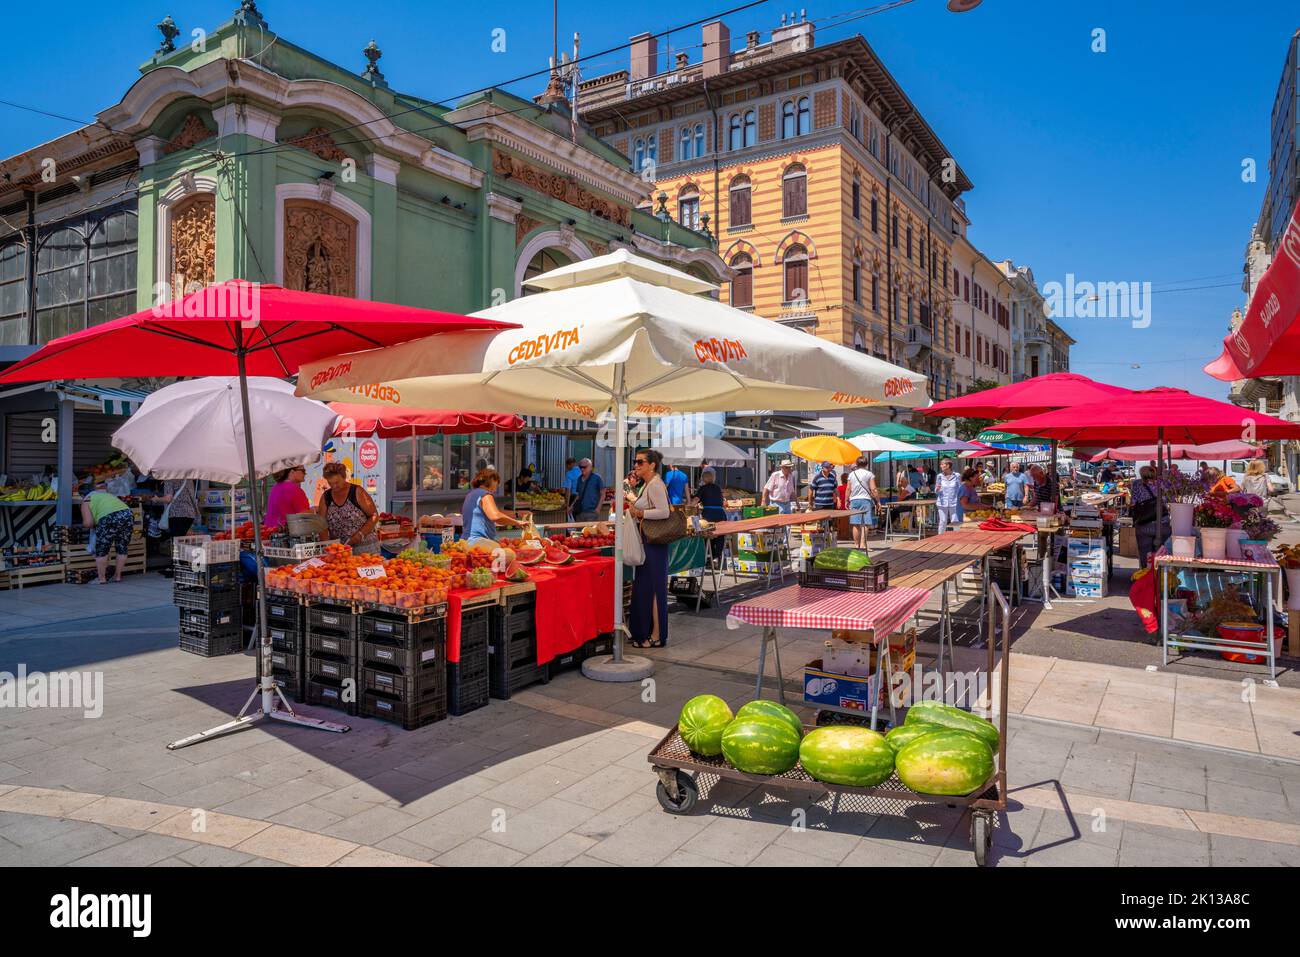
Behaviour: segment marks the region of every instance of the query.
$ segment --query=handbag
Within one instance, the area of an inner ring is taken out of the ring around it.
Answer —
[[[1157,507],[1157,500],[1154,496],[1133,505],[1130,510],[1130,516],[1135,526],[1154,523],[1156,519]],[[1145,486],[1149,492],[1149,486]]]
[[[625,565],[634,566],[644,565],[645,557],[644,548],[636,521],[629,512],[624,511],[622,516],[623,528],[623,561]]]
[[[169,530],[169,519],[172,506],[174,499],[173,502],[168,502],[163,511],[161,516],[158,521],[158,526],[161,531],[165,532]]]
[[[661,545],[669,545],[689,535],[689,529],[685,512],[674,508],[667,519],[641,519],[641,530],[644,541],[648,544]]]

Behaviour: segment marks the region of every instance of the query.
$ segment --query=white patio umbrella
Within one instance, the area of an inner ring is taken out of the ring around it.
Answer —
[[[133,416],[112,436],[112,443],[141,468],[158,479],[202,479],[234,485],[250,478],[244,439],[244,422],[238,378],[213,376],[179,382],[152,393]],[[293,384],[271,377],[248,377],[251,427],[257,436],[257,460],[251,476],[261,478],[292,465],[308,464],[320,460],[322,447],[333,431],[339,415],[323,403],[295,396]]]
[[[904,442],[884,436],[871,433],[865,433],[845,439],[851,444],[863,451],[868,453],[887,452],[897,452],[920,453],[927,451],[924,446]]]
[[[764,408],[805,411],[882,406],[926,406],[925,376],[723,304],[710,296],[718,287],[674,269],[621,251],[563,267],[525,283],[540,291],[475,315],[519,324],[520,328],[494,333],[452,333],[302,365],[298,393],[328,400],[437,407],[462,406],[523,414],[577,417],[606,422],[612,414],[619,476],[623,474],[627,417]],[[622,656],[622,598],[615,598],[615,655],[584,662],[584,673],[605,680],[638,680],[654,670],[647,659]],[[622,496],[616,496],[615,596],[622,592]]]
[[[709,436],[698,436],[689,438],[678,439],[666,444],[658,444],[654,447],[663,454],[665,463],[692,467],[699,466],[707,462],[710,466],[726,468],[746,466],[753,461],[753,454],[745,451],[720,438]]]

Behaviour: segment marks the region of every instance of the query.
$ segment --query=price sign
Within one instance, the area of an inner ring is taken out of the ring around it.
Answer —
[[[382,565],[375,565],[371,566],[358,567],[356,571],[360,578],[373,580],[387,577],[385,569]]]
[[[324,565],[324,561],[318,557],[314,557],[294,566],[293,570],[294,574],[299,574],[307,569]]]

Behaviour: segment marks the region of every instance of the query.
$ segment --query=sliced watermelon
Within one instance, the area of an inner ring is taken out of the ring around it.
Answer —
[[[546,548],[544,559],[546,563],[558,565],[563,565],[574,561],[573,555],[565,548],[558,546],[554,546]]]
[[[522,564],[532,564],[541,560],[545,554],[545,550],[538,547],[522,547],[516,550],[516,561]]]

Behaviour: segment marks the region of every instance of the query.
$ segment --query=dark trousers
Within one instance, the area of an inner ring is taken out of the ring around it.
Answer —
[[[635,570],[628,626],[632,641],[652,641],[653,609],[658,608],[659,631],[658,640],[666,644],[668,635],[668,559],[670,546],[644,544],[645,562]]]
[[[187,536],[193,524],[194,519],[189,517],[169,517],[167,534],[173,538]]]

